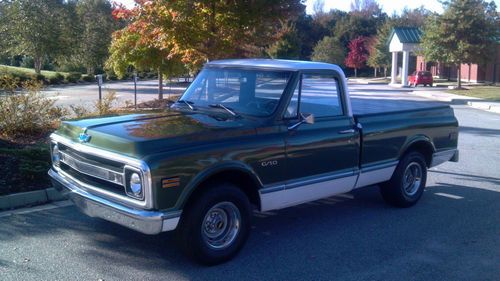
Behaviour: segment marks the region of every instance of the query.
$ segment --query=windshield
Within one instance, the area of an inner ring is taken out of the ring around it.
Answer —
[[[201,108],[214,110],[214,108],[233,111],[238,114],[244,114],[261,117],[268,116],[274,112],[285,89],[291,77],[291,71],[275,71],[211,68],[204,68],[179,100],[183,103],[188,103],[195,108]]]

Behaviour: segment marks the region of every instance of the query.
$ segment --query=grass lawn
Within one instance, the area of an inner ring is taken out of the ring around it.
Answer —
[[[28,75],[32,75],[36,74],[34,69],[18,67],[2,65],[0,65],[0,74],[4,74],[4,73],[8,74],[12,74],[16,76],[16,74],[25,76]],[[50,78],[55,76],[57,72],[53,71],[50,71],[42,70],[41,73],[43,75],[47,78]],[[63,72],[58,72],[61,74],[66,76],[69,73]]]
[[[490,86],[471,86],[473,87],[469,87],[465,88],[468,90],[448,90],[447,92],[449,93],[466,96],[479,98],[489,100],[496,101],[500,101],[500,87]]]

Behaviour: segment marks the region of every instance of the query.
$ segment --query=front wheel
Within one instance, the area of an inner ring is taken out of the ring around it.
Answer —
[[[427,166],[423,155],[418,152],[410,152],[404,156],[398,165],[391,179],[387,182],[380,184],[380,188],[382,196],[387,203],[399,207],[408,207],[412,206],[418,202],[422,195],[426,184],[427,172]]]
[[[186,254],[202,264],[212,265],[224,262],[236,255],[243,246],[249,235],[251,210],[247,196],[238,188],[229,184],[219,184],[221,185],[211,186],[186,207],[179,228],[178,237],[181,245]]]

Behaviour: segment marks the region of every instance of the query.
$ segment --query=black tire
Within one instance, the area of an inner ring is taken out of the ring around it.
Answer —
[[[380,185],[380,189],[383,199],[389,204],[394,206],[403,208],[412,206],[418,202],[422,195],[426,184],[427,174],[427,168],[424,156],[421,153],[413,151],[408,153],[402,158],[390,180],[381,184]]]
[[[206,265],[213,265],[222,263],[231,259],[240,251],[247,239],[249,234],[250,228],[251,206],[247,197],[240,189],[233,185],[226,183],[222,183],[217,185],[205,186],[206,190],[200,194],[191,202],[185,207],[177,233],[180,246],[185,253],[196,261]],[[210,210],[211,216],[208,215]]]

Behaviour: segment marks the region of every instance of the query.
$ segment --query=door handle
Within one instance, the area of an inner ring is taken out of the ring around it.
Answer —
[[[346,129],[348,130],[344,130],[337,132],[340,134],[346,134],[355,133],[355,129]]]

